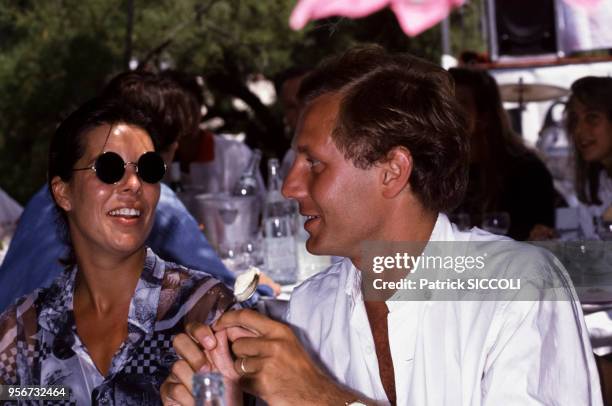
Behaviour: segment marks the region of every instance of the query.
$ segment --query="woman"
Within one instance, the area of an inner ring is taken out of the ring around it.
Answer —
[[[552,177],[541,160],[521,143],[520,137],[515,134],[510,127],[508,118],[503,108],[498,88],[494,78],[485,71],[456,68],[448,70],[456,82],[456,95],[459,101],[465,108],[468,120],[468,131],[471,137],[470,154],[470,174],[468,188],[465,199],[456,211],[470,214],[472,225],[479,226],[485,212],[508,212],[510,219],[509,236],[518,240],[526,240],[531,230],[538,224],[554,227],[554,203],[555,195]]]
[[[0,383],[15,385],[63,385],[71,388],[70,399],[78,404],[160,404],[159,387],[176,359],[171,340],[190,320],[204,320],[208,324],[233,305],[233,296],[221,283],[206,274],[165,262],[143,245],[152,227],[165,165],[156,150],[157,135],[154,122],[132,106],[116,100],[95,99],[86,103],[73,113],[58,127],[50,146],[48,177],[49,188],[67,232],[72,251],[66,260],[66,271],[48,288],[39,290],[19,300],[0,317]]]
[[[585,205],[581,210],[581,226],[583,233],[587,238],[593,237],[597,234],[592,221],[602,216],[606,221],[612,221],[612,77],[596,77],[590,76],[579,79],[571,85],[571,94],[567,106],[567,129],[573,140],[575,151],[575,171],[576,193],[579,201]]]

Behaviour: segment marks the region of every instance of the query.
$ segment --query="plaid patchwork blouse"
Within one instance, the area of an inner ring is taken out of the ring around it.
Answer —
[[[59,401],[54,404],[103,405],[160,405],[159,389],[177,358],[172,346],[172,338],[184,329],[186,323],[195,320],[211,324],[224,312],[235,305],[232,293],[221,283],[207,274],[166,262],[147,249],[145,264],[129,308],[127,337],[114,356],[107,376],[101,376],[77,333],[73,310],[73,296],[77,267],[66,271],[48,288],[38,290],[22,298],[0,316],[0,383],[11,385],[62,385],[71,388],[70,401]]]

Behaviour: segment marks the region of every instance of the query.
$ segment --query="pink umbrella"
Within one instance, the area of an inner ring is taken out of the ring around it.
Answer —
[[[361,18],[388,6],[393,10],[404,32],[410,36],[414,36],[433,26],[446,17],[452,8],[462,5],[466,0],[300,0],[292,12],[290,19],[290,26],[295,30],[303,28],[308,21],[333,16],[345,16],[351,18]]]
[[[433,26],[445,18],[453,8],[463,5],[466,0],[299,0],[290,17],[290,25],[292,29],[297,30],[303,28],[309,21],[334,16],[345,16],[351,18],[358,18],[366,16],[387,6],[393,10],[404,32],[410,36],[415,36]],[[600,4],[601,0],[565,0],[566,3],[592,11]]]
[[[591,12],[595,10],[600,4],[602,0],[565,0],[565,2],[571,6],[577,7],[581,8],[586,9],[587,12]]]

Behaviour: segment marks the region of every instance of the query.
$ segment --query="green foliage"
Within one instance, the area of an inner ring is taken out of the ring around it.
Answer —
[[[10,33],[2,43],[2,52],[0,56],[0,159],[0,185],[22,203],[45,181],[46,152],[50,137],[61,114],[94,94],[112,70],[117,67],[115,53],[121,48],[112,46],[115,40],[105,26],[122,16],[103,1],[93,1],[85,3],[74,1],[19,2],[4,0],[1,6],[3,12],[0,23],[3,32]]]
[[[391,11],[385,10],[360,20],[334,18],[312,23],[302,32],[290,31],[287,21],[295,0],[0,0],[0,186],[23,204],[45,181],[46,157],[49,140],[59,120],[78,105],[98,92],[110,77],[125,69],[129,1],[134,5],[130,55],[144,65],[153,69],[165,66],[204,76],[216,102],[211,111],[225,118],[227,130],[247,132],[247,141],[264,149],[267,154],[280,154],[288,142],[284,136],[279,108],[263,106],[246,87],[247,77],[259,73],[271,79],[293,65],[314,65],[322,58],[361,42],[377,42],[394,51],[408,51],[434,61],[440,60],[440,30],[436,27],[414,39],[404,36]],[[250,114],[233,111],[231,97],[242,98],[251,108]]]

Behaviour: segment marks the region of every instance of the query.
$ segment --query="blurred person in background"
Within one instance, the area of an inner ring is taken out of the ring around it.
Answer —
[[[160,404],[159,387],[170,371],[170,366],[177,358],[172,346],[173,336],[184,330],[187,323],[193,320],[211,324],[226,310],[235,306],[232,293],[223,284],[206,273],[164,261],[144,244],[153,227],[160,190],[160,182],[165,173],[165,163],[156,151],[159,147],[157,117],[116,96],[110,99],[100,98],[88,101],[61,123],[51,140],[48,170],[48,186],[56,206],[56,217],[69,250],[63,260],[66,270],[47,288],[39,289],[20,299],[0,316],[0,384],[17,385],[68,386],[71,404],[142,405]],[[47,260],[32,251],[33,261]]]
[[[598,234],[597,226],[600,221],[609,224],[612,220],[612,78],[588,76],[574,82],[571,87],[571,93],[566,108],[566,124],[568,133],[573,141],[575,164],[575,190],[580,204],[578,208],[579,221],[582,237],[588,239],[608,238]],[[596,357],[600,373],[606,404],[612,404],[612,354]],[[607,337],[610,326],[600,325],[598,335]],[[600,345],[609,345],[609,340],[600,339]],[[610,314],[603,316],[609,321]]]
[[[55,207],[48,188],[44,185],[27,204],[0,270],[0,312],[17,298],[38,288],[48,286],[63,269],[59,261],[65,254],[68,248],[61,240],[55,219]],[[192,111],[199,109],[172,79],[141,71],[120,73],[108,85],[103,93],[118,97],[143,108],[158,117],[160,153],[169,167],[180,139],[193,133],[200,123]],[[234,276],[225,268],[199,228],[198,224],[172,190],[162,182],[161,193],[153,227],[147,243],[162,258],[191,268],[204,270],[227,284],[233,284]]]
[[[467,117],[470,140],[470,163],[468,188],[463,202],[453,212],[470,214],[471,225],[480,227],[485,213],[508,212],[510,219],[510,225],[507,235],[516,240],[526,240],[536,225],[554,226],[554,214],[555,194],[552,177],[543,162],[523,144],[519,136],[512,131],[508,118],[503,108],[497,84],[494,78],[484,70],[453,68],[449,71],[455,82],[456,97],[463,107]]]
[[[571,87],[571,92],[566,111],[567,130],[573,140],[575,160],[575,172],[576,192],[578,199],[584,206],[580,208],[580,224],[584,236],[588,238],[595,237],[596,231],[593,222],[600,218],[606,221],[612,221],[612,77],[598,77],[588,76],[574,82]]]
[[[203,89],[194,76],[172,70],[162,71],[161,76],[171,79],[177,83],[190,98],[190,103],[198,108],[192,110],[193,118],[198,125],[191,134],[181,140],[177,154],[177,159],[180,163],[185,185],[200,193],[230,193],[250,161],[253,152],[245,143],[230,139],[199,127],[202,117],[202,108],[204,104]],[[265,194],[265,185],[260,171],[258,169],[256,176],[258,183],[258,188],[262,199]]]

